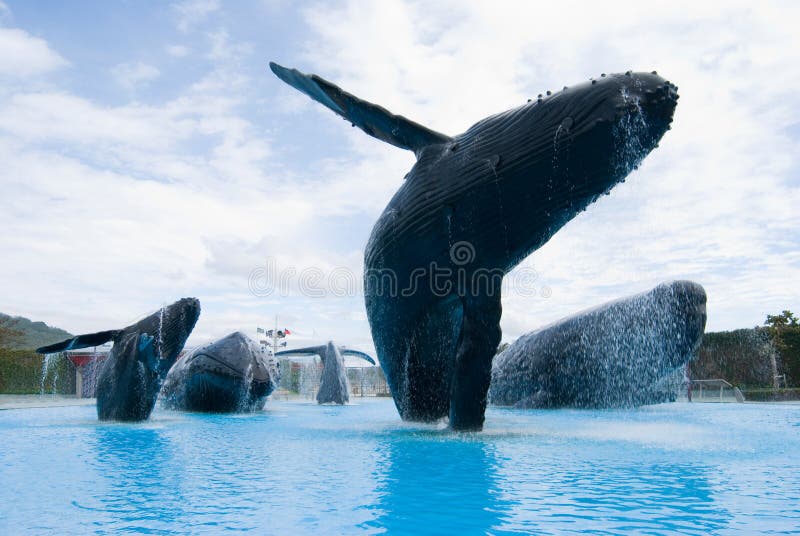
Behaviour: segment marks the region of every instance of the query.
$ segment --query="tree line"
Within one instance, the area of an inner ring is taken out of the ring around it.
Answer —
[[[748,329],[706,333],[693,361],[689,365],[689,374],[692,379],[722,378],[741,388],[748,389],[784,387],[800,387],[800,321],[790,310],[784,310],[778,315],[767,315],[764,325]]]

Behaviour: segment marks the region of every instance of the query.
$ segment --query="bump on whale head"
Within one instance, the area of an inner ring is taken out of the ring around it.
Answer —
[[[533,143],[535,152],[548,151],[553,153],[554,178],[562,189],[583,190],[595,196],[605,193],[640,164],[646,155],[655,148],[663,135],[670,127],[678,98],[677,87],[654,72],[649,73],[629,71],[623,74],[609,74],[569,87],[547,96],[541,96],[527,104],[529,131],[548,134],[540,137]]]

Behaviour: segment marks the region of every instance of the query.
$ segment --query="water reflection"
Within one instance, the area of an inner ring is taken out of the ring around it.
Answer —
[[[88,443],[92,457],[87,461],[95,473],[104,481],[104,485],[98,486],[98,493],[75,498],[74,505],[83,509],[94,510],[106,523],[96,523],[110,531],[158,531],[159,527],[165,530],[182,520],[183,502],[180,492],[179,477],[171,461],[175,453],[165,431],[146,425],[100,424],[93,429],[93,435]]]
[[[187,534],[250,531],[257,534],[327,534],[380,533],[396,534],[615,533],[754,533],[790,531],[800,526],[800,438],[796,427],[799,406],[696,404],[673,404],[635,411],[534,411],[490,410],[487,429],[481,434],[460,434],[401,423],[390,400],[322,408],[314,404],[273,402],[265,412],[243,416],[156,413],[151,421],[135,425],[98,423],[93,407],[0,411],[0,505],[0,534],[170,533]]]
[[[498,466],[493,445],[480,435],[457,434],[445,431],[419,430],[397,430],[378,442],[377,448],[387,454],[378,475],[377,503],[371,507],[376,513],[374,521],[364,524],[364,528],[381,529],[388,533],[441,534],[444,526],[448,533],[484,533],[493,531],[510,509],[508,501],[499,494],[497,471]]]

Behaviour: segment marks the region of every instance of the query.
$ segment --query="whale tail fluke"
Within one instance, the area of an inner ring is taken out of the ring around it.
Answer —
[[[326,346],[318,346],[279,351],[274,354],[277,358],[279,356],[298,355],[308,356],[315,355],[322,356],[325,352]]]
[[[122,330],[110,330],[89,334],[80,335],[60,342],[39,348],[35,351],[40,354],[44,354],[55,353],[70,350],[98,346],[110,341],[116,337]]]
[[[280,351],[275,353],[275,357],[294,355],[306,356],[315,355],[322,357],[327,353],[327,345],[317,346]],[[372,356],[360,351],[344,347],[338,347],[340,354],[343,356],[349,355],[361,358],[375,365],[376,363]]]
[[[402,116],[393,114],[384,108],[356,97],[344,91],[339,87],[316,75],[307,75],[295,69],[289,69],[270,61],[269,67],[277,77],[314,100],[321,103],[371,136],[400,148],[410,150],[418,154],[424,147],[449,142],[451,138],[412,121]]]
[[[373,365],[376,365],[374,358],[368,354],[360,351],[342,347],[339,352],[344,356],[349,356],[347,355],[358,357],[365,360]]]

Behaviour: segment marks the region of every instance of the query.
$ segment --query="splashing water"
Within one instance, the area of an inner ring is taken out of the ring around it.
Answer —
[[[646,116],[641,106],[639,97],[630,95],[627,90],[623,88],[620,93],[628,109],[628,113],[623,114],[619,121],[614,125],[613,134],[617,150],[614,156],[614,171],[623,177],[638,167],[649,151],[643,140],[646,136],[648,124]]]
[[[705,323],[705,294],[694,289],[690,294],[677,284],[661,285],[652,291],[618,300],[581,312],[521,337],[496,360],[492,383],[492,403],[525,407],[574,407],[593,408],[632,407],[677,399],[680,388],[683,370],[692,355]]]
[[[163,359],[163,339],[162,335],[164,318],[165,309],[166,308],[162,306],[159,313],[158,339],[158,359]]]
[[[42,370],[40,382],[40,394],[42,395],[46,394],[45,391],[47,380],[50,374],[50,370],[52,367],[54,372],[52,380],[52,395],[56,395],[57,384],[59,376],[59,370],[57,366],[52,366],[64,355],[61,353],[54,353],[50,354],[46,354],[42,364]]]
[[[300,394],[310,399],[314,398],[318,392],[321,380],[321,368],[317,358],[311,363],[303,364],[300,370],[299,389]]]
[[[242,388],[245,396],[239,397],[238,411],[245,411],[249,408],[253,395],[252,384],[254,375],[252,363],[247,366],[242,384]]]

